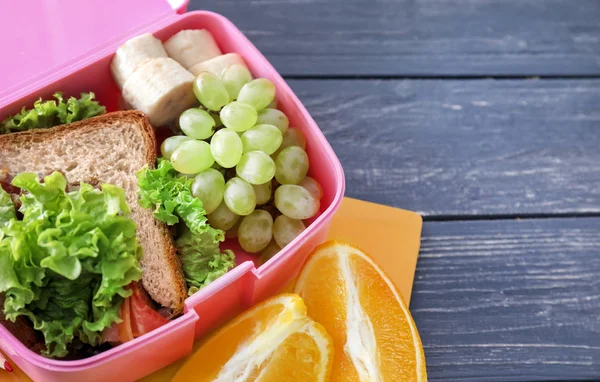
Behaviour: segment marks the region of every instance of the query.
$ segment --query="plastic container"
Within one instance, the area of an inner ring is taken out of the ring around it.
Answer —
[[[0,348],[26,373],[35,381],[133,381],[149,374],[186,355],[191,351],[194,339],[202,336],[250,306],[280,291],[297,273],[309,253],[325,239],[333,215],[340,205],[344,192],[344,177],[342,168],[332,149],[307,111],[286,83],[266,59],[232,23],[224,17],[214,13],[201,11],[181,14],[185,9],[186,0],[171,0],[175,9],[165,13],[162,9],[157,21],[125,28],[127,32],[86,53],[62,63],[43,75],[4,88],[10,90],[0,93],[0,119],[19,110],[23,106],[30,106],[39,97],[48,98],[56,91],[63,91],[67,95],[76,95],[84,91],[93,91],[110,112],[118,109],[119,91],[112,78],[109,66],[114,52],[125,40],[148,31],[164,41],[180,30],[205,28],[213,34],[223,53],[237,52],[242,56],[255,77],[265,77],[274,82],[277,89],[278,108],[287,114],[291,125],[301,129],[307,137],[307,151],[311,164],[309,174],[320,182],[324,190],[320,213],[303,233],[264,265],[257,267],[249,256],[238,250],[238,266],[185,301],[185,314],[163,327],[127,343],[93,357],[76,361],[51,360],[31,352],[0,324]],[[147,6],[157,5],[151,0]]]

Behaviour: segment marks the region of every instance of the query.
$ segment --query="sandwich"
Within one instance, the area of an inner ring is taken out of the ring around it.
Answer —
[[[157,217],[160,205],[143,208],[138,183],[155,172],[157,145],[154,132],[146,116],[139,111],[121,111],[47,129],[38,129],[0,136],[0,217],[0,238],[0,322],[29,348],[46,356],[71,359],[86,357],[144,334],[162,325],[182,313],[190,285],[185,280],[192,275],[184,275],[181,258],[174,244],[174,229],[185,230],[183,237],[191,236],[186,227],[169,227]],[[18,258],[14,247],[20,245],[15,227],[36,223],[35,219],[44,221],[46,232],[32,238],[25,236],[23,248],[32,258],[30,266],[37,272],[34,279],[13,259]],[[102,221],[96,225],[74,225],[68,229],[85,231],[82,235],[56,234],[65,218],[60,211],[52,211],[54,200],[61,200],[62,206],[74,216],[85,212],[87,221]],[[206,259],[199,259],[204,279],[213,279],[235,265],[232,254],[226,253],[222,262],[214,261],[209,268]],[[223,231],[213,230],[206,224],[205,231],[214,233],[217,244],[210,254],[219,257],[218,241],[223,240]],[[118,260],[102,264],[95,260],[110,253],[109,247],[115,250]],[[92,244],[77,246],[81,241],[97,231],[102,231]],[[204,222],[201,202],[194,211],[197,220]],[[35,250],[48,255],[48,259],[37,260]],[[81,296],[74,292],[84,288],[90,285]],[[94,207],[100,211],[90,212]]]

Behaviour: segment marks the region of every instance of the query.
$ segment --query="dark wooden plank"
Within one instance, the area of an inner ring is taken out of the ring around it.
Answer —
[[[481,80],[459,81],[435,80],[294,80],[289,82],[323,131],[339,157],[345,170],[348,196],[417,211],[427,216],[499,215],[600,213],[600,80]]]
[[[513,220],[466,222],[425,222],[422,243],[412,297],[411,308],[423,342],[431,381],[502,381],[566,380],[597,379],[600,375],[600,256],[600,218],[578,218],[574,219]]]
[[[247,35],[283,75],[486,75],[600,75],[600,2],[596,0],[397,0],[378,1],[372,0],[226,0],[212,1],[192,0],[189,8],[215,11],[228,17]]]

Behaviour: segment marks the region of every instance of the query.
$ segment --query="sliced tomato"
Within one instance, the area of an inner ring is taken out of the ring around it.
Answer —
[[[122,321],[121,323],[114,323],[109,327],[104,329],[102,333],[102,338],[103,342],[107,342],[115,344],[122,343],[132,340],[134,337],[132,332],[131,319],[130,299],[128,298],[122,302],[119,312],[119,315]]]
[[[132,283],[131,288],[133,295],[129,298],[130,302],[131,325],[133,336],[137,338],[169,322],[169,321],[152,308],[152,301],[143,288],[137,283]]]
[[[120,309],[120,316],[123,321],[118,324],[119,342],[124,343],[134,339],[135,338],[132,331],[131,315],[130,302],[130,298],[126,298],[123,302]]]
[[[115,323],[110,327],[105,329],[102,333],[102,338],[104,342],[117,343],[124,343],[147,333],[169,322],[169,320],[165,318],[152,308],[153,302],[142,287],[137,283],[133,282],[129,287],[132,291],[132,295],[123,301],[119,311],[119,315],[122,320],[122,323]]]

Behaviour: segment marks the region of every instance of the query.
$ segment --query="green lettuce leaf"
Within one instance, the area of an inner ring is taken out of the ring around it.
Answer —
[[[55,171],[41,182],[35,174],[25,173],[16,176],[12,183],[26,192],[20,197],[22,221],[13,217],[0,227],[0,293],[6,293],[4,311],[7,318],[14,321],[18,316],[26,316],[32,321],[35,329],[41,331],[45,337],[46,347],[45,356],[62,357],[68,354],[68,345],[76,338],[93,346],[100,344],[102,331],[116,322],[120,322],[119,308],[124,298],[128,297],[132,292],[125,288],[132,282],[141,279],[142,274],[139,262],[143,253],[136,239],[136,225],[128,216],[129,212],[123,189],[110,185],[102,185],[102,191],[82,182],[78,191],[66,192],[67,179],[60,173]],[[0,211],[9,205],[3,191],[0,195]]]
[[[10,222],[11,220],[16,218],[16,212],[15,207],[13,203],[9,194],[0,187],[0,227],[4,226]]]
[[[156,169],[145,168],[137,173],[140,199],[139,203],[142,207],[153,209],[155,218],[169,225],[174,225],[181,222],[185,224],[187,230],[175,241],[179,252],[185,277],[191,294],[227,272],[235,266],[235,255],[230,251],[220,252],[219,245],[224,239],[224,232],[209,225],[203,205],[201,200],[192,195],[191,188],[193,180],[179,174],[168,160],[160,158]]]
[[[36,101],[32,109],[23,108],[20,113],[9,117],[0,123],[0,134],[22,131],[41,128],[47,128],[63,124],[82,120],[105,113],[105,106],[100,106],[98,102],[94,100],[95,96],[93,92],[87,93],[81,93],[79,99],[72,97],[65,100],[60,92],[53,94],[56,100],[50,100],[42,102],[41,98]]]
[[[233,252],[229,250],[221,252],[219,246],[219,242],[214,240],[209,232],[194,234],[191,230],[186,230],[176,241],[177,248],[180,252],[183,268],[187,283],[190,288],[189,293],[190,295],[199,289],[207,285],[226,273],[235,266],[235,256]]]

